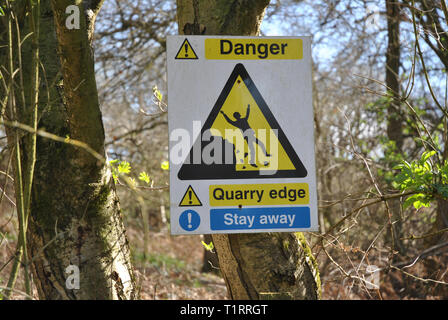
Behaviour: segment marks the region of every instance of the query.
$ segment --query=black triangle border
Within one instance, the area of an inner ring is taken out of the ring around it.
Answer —
[[[175,56],[175,59],[178,60],[197,60],[198,58],[198,56],[191,45],[187,38],[185,38],[185,39],[182,43],[178,51]],[[194,58],[179,58],[177,57],[182,49],[185,43],[188,43],[189,46],[196,57]]]
[[[294,170],[277,170],[273,175],[260,175],[259,171],[241,171],[237,173],[237,177],[226,174],[221,174],[218,170],[213,170],[213,176],[200,177],[201,171],[201,167],[210,165],[204,164],[183,164],[178,173],[179,180],[208,180],[231,179],[237,180],[240,179],[249,179],[256,178],[260,179],[281,178],[302,178],[307,177],[308,173],[302,162],[294,150],[292,146],[272,113],[242,63],[238,63],[232,72],[202,128],[200,135],[192,146],[187,159],[191,159],[194,146],[201,138],[204,132],[210,128],[222,107],[236,80],[240,76],[263,114],[268,122],[272,129],[277,129],[277,138],[296,169]],[[229,166],[224,164],[218,166]]]

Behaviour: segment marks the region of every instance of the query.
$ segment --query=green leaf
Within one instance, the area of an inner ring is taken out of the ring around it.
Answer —
[[[428,202],[420,201],[415,201],[413,204],[416,209],[420,209],[422,206],[427,207],[429,207],[430,206]]]
[[[448,199],[448,186],[444,184],[436,184],[435,187],[437,191],[443,198]]]
[[[162,101],[163,97],[163,95],[160,91],[156,85],[152,88],[153,92],[154,95],[158,101]]]
[[[119,164],[118,168],[118,172],[124,174],[129,174],[131,169],[130,163],[126,161],[123,161]]]
[[[148,184],[150,183],[150,178],[147,173],[143,171],[144,172],[141,172],[139,176],[139,180],[143,181]]]
[[[422,154],[421,161],[422,164],[426,162],[428,159],[436,154],[436,151],[432,150],[434,151],[427,151]]]
[[[163,161],[161,164],[161,168],[164,170],[169,170],[169,162],[167,161]]]
[[[424,198],[424,195],[420,193],[419,194],[415,194],[411,196],[410,196],[404,201],[403,206],[404,209],[408,208],[411,205],[415,203],[413,202],[420,201],[421,198],[422,200],[422,195]]]
[[[412,204],[416,209],[420,209],[422,207],[429,207],[430,205],[431,198],[423,193],[419,193],[411,196],[406,199],[403,204],[403,208],[405,209],[411,205]]]
[[[208,244],[203,241],[201,241],[202,244],[207,251],[213,252],[214,246],[213,242],[211,242]]]

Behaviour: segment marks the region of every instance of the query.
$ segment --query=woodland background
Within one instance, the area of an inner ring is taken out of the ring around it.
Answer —
[[[327,1],[272,0],[267,8],[260,35],[312,36],[313,79],[320,232],[304,234],[319,265],[323,299],[448,299],[448,212],[447,117],[448,15],[444,0],[400,1],[337,0]],[[219,266],[203,260],[209,240],[199,236],[169,236],[168,142],[165,53],[166,35],[177,34],[176,3],[170,0],[107,0],[98,14],[94,39],[96,79],[105,132],[107,158],[114,169],[116,183],[141,299],[227,299],[226,284],[219,274]],[[3,128],[0,133],[0,297],[10,274],[15,247],[19,237],[19,226],[10,166],[12,154]],[[369,288],[369,265],[378,267],[379,287]],[[19,276],[13,298],[24,298],[25,282],[22,271]],[[138,194],[129,186],[130,178],[142,188]],[[38,298],[33,287],[32,296]]]

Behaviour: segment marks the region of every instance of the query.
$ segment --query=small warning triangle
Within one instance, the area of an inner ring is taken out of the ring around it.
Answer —
[[[175,57],[175,59],[198,59],[198,58],[194,50],[189,42],[187,38],[183,41],[183,42],[177,53]]]
[[[180,207],[187,206],[202,206],[202,204],[192,187],[191,184],[188,188],[179,204]]]
[[[201,130],[201,134],[195,142],[187,158],[178,172],[179,180],[241,179],[254,178],[282,178],[297,177],[302,178],[307,176],[307,171],[246,70],[242,63],[236,65]]]

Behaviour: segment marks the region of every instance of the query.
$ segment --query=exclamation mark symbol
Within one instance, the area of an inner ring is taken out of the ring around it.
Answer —
[[[188,192],[189,200],[189,204],[192,204],[192,190],[189,190]]]
[[[191,229],[192,227],[191,221],[192,217],[191,212],[189,212],[187,213],[188,225],[188,229]]]
[[[184,45],[185,49],[185,57],[188,57],[188,46],[189,48],[188,43],[185,43],[185,47]]]

